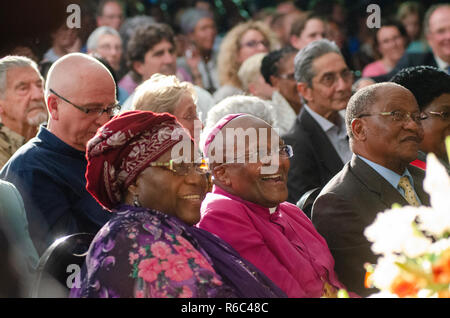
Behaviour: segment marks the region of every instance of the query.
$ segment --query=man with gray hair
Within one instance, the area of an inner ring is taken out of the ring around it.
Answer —
[[[13,183],[22,195],[29,224],[30,236],[40,256],[56,238],[79,232],[96,233],[107,222],[110,214],[99,205],[86,189],[85,173],[87,164],[85,156],[86,143],[96,134],[97,129],[108,121],[117,111],[115,83],[111,74],[105,66],[89,55],[78,53],[71,53],[59,59],[53,64],[48,73],[45,89],[45,94],[49,117],[47,125],[41,125],[37,135],[15,153],[0,172],[0,178]]]
[[[450,74],[450,3],[441,3],[430,6],[425,14],[423,24],[424,32],[427,42],[431,49],[431,51],[423,53],[410,53],[406,52],[391,72],[390,73],[372,78],[377,82],[387,81],[403,69],[408,67],[424,65],[436,67]]]
[[[346,124],[353,154],[351,161],[324,187],[315,201],[312,210],[312,221],[317,230],[326,240],[335,260],[335,269],[339,278],[349,290],[365,297],[376,290],[364,288],[365,263],[375,264],[377,259],[371,250],[371,244],[364,235],[364,229],[372,223],[378,213],[390,208],[395,203],[402,205],[429,205],[429,198],[422,188],[425,171],[408,164],[416,158],[424,134],[421,121],[426,118],[420,111],[415,97],[409,90],[395,83],[380,83],[362,88],[352,96],[348,104],[346,115]]]
[[[101,26],[94,30],[89,37],[87,41],[87,53],[94,55],[98,55],[102,58],[104,58],[114,70],[115,72],[119,72],[122,53],[122,41],[119,32],[114,29],[114,28],[106,26]]]
[[[306,102],[296,120],[290,132],[283,137],[286,143],[292,145],[295,154],[291,159],[291,168],[289,172],[288,181],[289,196],[288,201],[295,204],[304,194],[324,186],[351,158],[351,152],[349,148],[344,119],[339,112],[345,108],[350,97],[353,80],[353,74],[349,69],[339,49],[334,42],[324,39],[311,43],[298,52],[294,60],[295,68],[295,76],[298,91]],[[308,209],[304,209],[308,213]]]
[[[19,56],[6,56],[0,60],[0,116],[1,120],[0,127],[0,169],[4,165],[13,154],[28,140],[36,135],[38,126],[43,122],[47,120],[47,111],[45,106],[43,90],[43,79],[35,62],[27,57]]]

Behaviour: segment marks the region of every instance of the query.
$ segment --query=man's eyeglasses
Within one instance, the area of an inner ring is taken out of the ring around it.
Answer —
[[[246,154],[235,159],[235,163],[254,163],[258,162],[267,163],[271,161],[272,157],[278,153],[279,157],[284,158],[289,158],[293,157],[293,150],[292,146],[288,145],[283,145],[276,151],[271,154],[268,154],[267,151],[265,153],[259,152],[261,153],[255,152],[251,154]]]
[[[269,48],[270,42],[266,40],[256,41],[257,40],[252,40],[242,44],[242,46],[246,46],[251,48],[255,48],[256,47],[260,44],[262,44],[265,48]]]
[[[150,166],[155,167],[159,167],[164,168],[171,171],[179,176],[184,176],[188,175],[192,170],[200,174],[205,174],[210,172],[209,165],[208,161],[204,158],[199,162],[177,162],[173,160],[166,162],[154,162],[150,163]]]
[[[421,113],[417,112],[415,113],[399,111],[392,111],[390,112],[383,112],[371,114],[361,114],[357,117],[360,118],[370,116],[380,115],[383,116],[389,116],[395,121],[401,122],[405,122],[409,119],[413,120],[415,122],[420,124],[421,121],[427,119],[428,117],[425,113]]]
[[[324,75],[322,77],[319,81],[319,83],[323,84],[324,86],[331,87],[337,83],[338,82],[338,78],[341,77],[342,78],[344,82],[349,82],[353,81],[354,77],[354,73],[351,70],[348,69],[344,70],[339,73],[327,73]]]
[[[87,108],[79,106],[73,103],[67,99],[63,97],[57,93],[52,89],[48,90],[56,96],[86,114],[91,115],[95,115],[99,117],[106,113],[111,117],[118,114],[121,108],[121,105],[117,104],[114,105],[106,108]]]
[[[443,120],[449,120],[450,118],[450,111],[443,111],[439,112],[435,111],[431,111],[423,113],[428,114],[435,116],[435,117],[439,117]]]

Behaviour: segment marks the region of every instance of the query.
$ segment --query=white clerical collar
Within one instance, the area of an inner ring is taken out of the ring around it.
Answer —
[[[272,215],[275,211],[276,213],[277,207],[272,207],[274,208],[269,208],[270,215],[271,213]]]

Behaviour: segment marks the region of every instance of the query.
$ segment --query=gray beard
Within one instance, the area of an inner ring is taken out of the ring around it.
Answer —
[[[47,121],[48,117],[48,115],[46,111],[41,111],[43,112],[38,112],[38,113],[31,117],[27,117],[27,123],[31,126],[38,126],[43,123]]]

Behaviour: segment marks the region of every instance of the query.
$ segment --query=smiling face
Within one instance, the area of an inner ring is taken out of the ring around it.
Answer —
[[[279,156],[279,163],[273,162],[265,164],[259,161],[253,163],[249,160],[245,163],[237,163],[218,165],[213,172],[219,183],[218,184],[230,193],[239,197],[247,201],[255,203],[265,207],[274,207],[286,200],[288,195],[287,184],[287,175],[290,165],[288,157]],[[261,120],[254,117],[242,116],[231,121],[226,127],[229,128],[241,128],[245,130],[249,128],[256,129],[259,149],[265,148],[266,154],[270,154],[272,150],[271,147],[272,143],[278,147],[284,145],[283,140],[272,130],[270,125]],[[262,168],[271,164],[277,169],[272,173],[266,174],[262,173]],[[267,142],[263,142],[260,135],[260,129],[265,129],[267,133]],[[251,156],[249,149],[249,143],[245,143],[245,157]],[[239,149],[235,148],[236,153],[240,153]],[[278,151],[275,155],[277,157]]]
[[[445,138],[450,135],[450,116],[445,119],[435,114],[429,112],[444,112],[448,114],[450,113],[450,94],[446,93],[434,99],[429,105],[425,107],[424,112],[428,114],[429,118],[421,122],[424,130],[424,138],[419,148],[426,153],[431,152],[440,158],[446,159]]]
[[[443,60],[448,63],[450,63],[450,21],[449,17],[450,15],[450,6],[445,6],[435,10],[431,16],[430,15],[428,32],[426,35],[429,44],[432,49],[433,53],[435,54]]]
[[[195,225],[200,219],[200,206],[206,194],[207,182],[206,176],[192,170],[185,176],[180,176],[169,170],[163,167],[148,167],[142,172],[138,176],[134,184],[129,186],[128,191],[137,195],[140,204],[144,207],[154,209],[170,215],[175,216],[188,225]],[[155,162],[167,162],[171,159],[171,149],[169,149]],[[194,158],[193,153],[195,147],[192,146],[191,156],[191,162]]]
[[[356,120],[361,121],[363,132],[364,153],[360,154],[369,159],[395,172],[402,174],[407,164],[417,158],[417,154],[419,149],[419,145],[423,138],[424,132],[422,126],[409,118],[404,121],[396,121],[390,116],[373,115],[365,117]],[[370,107],[370,114],[378,114],[382,112],[400,111],[414,113],[419,113],[419,109],[416,100],[410,91],[401,87],[384,87],[377,92],[377,100],[375,104]]]
[[[385,26],[380,28],[376,35],[378,44],[378,49],[383,57],[396,64],[403,55],[405,50],[405,40],[396,26]]]

